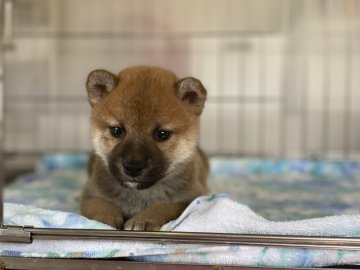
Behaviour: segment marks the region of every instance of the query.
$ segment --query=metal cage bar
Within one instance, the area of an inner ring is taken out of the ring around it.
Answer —
[[[174,32],[163,29],[157,32],[137,31],[132,29],[117,31],[73,32],[68,30],[36,32],[16,31],[13,36],[11,31],[5,31],[2,41],[14,38],[25,40],[40,38],[55,41],[110,40],[114,42],[118,40],[127,41],[172,41],[201,39],[207,41],[217,38],[226,42],[216,47],[218,59],[217,87],[222,89],[226,80],[225,75],[225,58],[228,42],[239,43],[247,40],[251,51],[256,49],[256,45],[262,43],[257,50],[259,90],[257,94],[250,94],[246,91],[251,87],[245,79],[251,72],[249,64],[255,62],[248,59],[242,50],[236,52],[237,72],[243,74],[244,80],[240,81],[239,76],[234,83],[238,92],[234,95],[226,95],[220,91],[209,97],[208,102],[215,105],[217,115],[214,121],[217,131],[214,137],[216,153],[224,154],[224,142],[221,137],[227,125],[224,121],[224,109],[227,104],[237,104],[235,119],[237,124],[233,130],[239,137],[233,154],[276,158],[289,156],[289,115],[291,110],[292,92],[291,78],[298,69],[294,68],[292,56],[303,57],[300,62],[300,74],[303,92],[299,96],[298,112],[300,132],[301,158],[310,158],[314,156],[309,149],[309,80],[309,45],[305,42],[298,52],[293,47],[297,35],[301,34],[312,39],[315,33],[307,33],[302,26],[294,30],[290,16],[282,14],[280,21],[280,29],[269,29],[265,32],[260,30],[247,31],[227,30],[217,30],[213,31],[199,30],[180,31]],[[262,235],[245,235],[165,232],[145,232],[68,230],[27,228],[15,228],[3,224],[3,200],[0,192],[0,241],[21,242],[28,244],[35,240],[51,239],[58,240],[63,239],[82,240],[86,239],[111,241],[115,240],[168,242],[194,244],[237,245],[302,248],[333,249],[360,251],[360,238]],[[322,68],[319,74],[322,78],[321,136],[322,140],[317,153],[321,158],[329,158],[331,153],[330,132],[332,118],[331,113],[331,58],[332,48],[330,43],[333,34],[338,35],[337,31],[331,32],[331,17],[330,10],[333,2],[317,0],[315,4],[308,2],[280,1],[281,10],[300,8],[302,13],[306,15],[312,5],[322,4],[325,16],[319,21],[323,28],[320,32],[322,43]],[[354,111],[351,105],[354,74],[355,72],[353,54],[358,53],[356,43],[359,38],[352,23],[347,20],[346,36],[345,69],[342,133],[343,147],[341,154],[342,158],[353,158],[351,140],[354,128],[351,123],[355,116]],[[282,63],[283,77],[280,82],[281,86],[277,95],[270,95],[266,73],[271,67],[265,65],[270,54],[266,46],[267,36],[283,34],[285,41],[282,58],[278,61]],[[38,105],[48,102],[47,111],[52,112],[58,121],[60,115],[56,106],[72,103],[80,103],[83,97],[64,95],[14,95],[10,93],[6,98],[11,105],[31,103],[39,110]],[[278,104],[276,116],[279,120],[277,153],[266,153],[265,149],[267,145],[265,138],[269,133],[268,128],[270,124],[267,119],[268,104]],[[247,136],[245,132],[248,125],[250,113],[245,109],[248,104],[257,104],[257,144],[251,153],[247,153],[245,147]],[[4,179],[3,154],[7,149],[3,146],[4,131],[3,124],[4,120],[0,111],[0,190]],[[18,263],[14,258],[6,258],[17,269],[26,263],[36,263],[31,259],[23,259]],[[0,96],[3,97],[4,72],[3,62],[0,58]],[[201,73],[207,73],[207,63],[201,62]],[[157,13],[158,2],[154,0],[152,13]],[[1,5],[12,3],[12,0],[0,0]],[[128,268],[135,267],[132,263],[123,262]],[[354,2],[346,1],[350,11]],[[200,58],[204,60],[207,56],[203,53]],[[220,269],[232,269],[231,265]],[[10,22],[11,13],[5,21]],[[164,7],[159,14],[164,16]],[[4,104],[0,104],[0,109],[4,110]],[[45,262],[53,264],[52,259]],[[229,5],[225,10],[230,11]],[[254,43],[254,36],[258,37]],[[189,269],[187,265],[182,269]],[[137,267],[144,264],[138,263]],[[136,8],[134,2],[132,8]],[[162,268],[156,263],[156,267]]]

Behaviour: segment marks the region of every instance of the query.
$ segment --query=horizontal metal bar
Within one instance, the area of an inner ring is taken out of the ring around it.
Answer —
[[[14,30],[13,35],[14,38],[27,38],[31,39],[38,38],[63,39],[143,39],[178,39],[201,38],[221,38],[263,36],[270,36],[274,34],[278,34],[282,31],[278,29],[270,30],[267,29],[263,30],[246,30],[224,31],[213,31],[209,30],[199,31],[151,31],[146,32],[142,31],[128,31],[110,32],[106,31],[96,32],[76,30],[72,31],[34,31]],[[292,29],[290,38],[302,38],[306,37],[319,39],[323,39],[325,36],[330,35],[335,38],[343,38],[350,31],[346,30],[327,30],[321,29],[317,30],[315,29],[311,31],[298,29]],[[360,38],[360,33],[352,33],[351,38],[355,39]]]
[[[263,30],[256,30],[248,31],[244,30],[238,31],[170,31],[155,31],[151,32],[133,31],[128,31],[110,32],[104,31],[100,32],[80,31],[22,31],[16,30],[13,34],[15,38],[28,38],[32,39],[37,38],[64,39],[74,39],[78,40],[85,39],[178,39],[201,38],[215,38],[219,37],[223,38],[230,37],[244,37],[264,35],[265,36],[270,36],[273,34],[279,33],[279,31]]]
[[[327,249],[350,250],[360,251],[360,238],[340,237],[323,237],[276,235],[229,234],[215,233],[172,232],[152,232],[105,230],[60,229],[24,228],[24,231],[30,232],[32,240],[47,240],[51,239],[76,240],[110,240],[139,241],[165,243],[198,244],[233,245],[265,246],[290,248],[304,248]]]
[[[210,96],[207,98],[207,102],[222,103],[237,103],[235,104],[244,103],[249,104],[253,103],[257,104],[262,103],[273,103],[278,104],[282,101],[280,96],[264,96],[266,95],[260,96],[261,95],[257,96],[244,95],[242,96]]]
[[[68,104],[71,103],[77,103],[82,102],[87,106],[87,100],[85,96],[62,96],[56,95],[58,96],[42,95],[37,96],[35,95],[7,95],[6,98],[7,105],[10,106],[8,103],[40,103],[47,102],[47,104],[52,103],[56,103],[63,102]],[[243,95],[239,96],[233,95],[227,96],[210,96],[207,98],[207,102],[235,103],[280,103],[282,97],[276,96],[267,96],[263,95],[259,96]]]

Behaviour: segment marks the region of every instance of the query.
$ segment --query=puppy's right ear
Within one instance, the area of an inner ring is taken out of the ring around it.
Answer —
[[[113,74],[112,73],[105,70],[93,70],[89,75],[87,79],[86,86],[87,91],[88,95],[88,99],[91,106],[93,106],[97,103],[104,97],[112,90],[117,86],[118,82],[118,78]]]

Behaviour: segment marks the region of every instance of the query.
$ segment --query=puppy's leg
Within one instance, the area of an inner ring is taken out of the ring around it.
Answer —
[[[118,229],[122,229],[124,221],[121,209],[117,206],[103,199],[95,197],[90,197],[88,196],[83,198],[81,207],[81,211],[83,215],[90,219],[96,220],[103,223],[107,224],[113,227]]]
[[[124,226],[124,230],[134,230],[151,231],[155,231],[160,230],[161,226],[174,219],[178,218],[188,205],[188,203],[178,203],[163,202],[157,203],[151,205],[144,210],[133,217],[126,222]]]

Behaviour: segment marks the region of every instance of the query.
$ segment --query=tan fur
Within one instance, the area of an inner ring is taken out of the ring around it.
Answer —
[[[197,146],[199,127],[199,116],[203,108],[206,92],[199,81],[189,78],[181,81],[171,72],[158,68],[141,66],[125,69],[116,76],[103,70],[89,75],[87,86],[89,101],[92,107],[91,120],[91,131],[93,140],[94,152],[89,171],[90,175],[82,197],[82,213],[89,218],[103,222],[120,229],[139,230],[158,230],[161,226],[169,221],[177,218],[190,202],[198,196],[207,194],[206,181],[208,170],[208,165],[205,156]],[[131,145],[130,150],[124,152],[134,158],[142,157],[141,147],[145,147],[151,155],[147,160],[150,168],[158,166],[163,161],[165,173],[150,187],[143,189],[137,189],[137,181],[150,181],[144,176],[134,177],[134,181],[124,181],[128,177],[114,175],[108,167],[113,166],[117,169],[121,167],[120,162],[124,159],[122,151],[127,145]],[[172,135],[169,140],[160,142],[154,140],[153,135],[157,127],[171,131]],[[127,134],[120,138],[114,138],[109,131],[109,127],[124,125]]]

